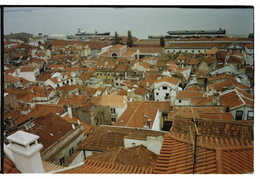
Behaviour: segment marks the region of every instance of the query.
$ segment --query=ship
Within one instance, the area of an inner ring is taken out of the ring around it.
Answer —
[[[198,36],[202,35],[203,36],[208,35],[213,36],[224,35],[226,34],[226,30],[219,28],[219,30],[180,30],[168,31],[167,33],[170,35],[177,36],[175,35],[184,36]]]
[[[93,33],[86,33],[84,29],[82,28],[78,28],[78,30],[76,34],[74,35],[79,36],[109,36],[110,34],[110,32],[105,32],[99,33],[96,31]]]

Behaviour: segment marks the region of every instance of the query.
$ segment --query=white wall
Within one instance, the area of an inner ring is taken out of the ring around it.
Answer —
[[[127,148],[133,147],[135,146],[142,145],[146,147],[147,147],[148,150],[156,154],[160,154],[161,147],[163,142],[163,138],[162,136],[154,137],[148,136],[146,140],[145,141],[143,140],[128,139],[124,139],[124,147]]]
[[[163,141],[163,137],[161,136],[156,137],[148,136],[147,139],[147,149],[153,152],[158,155],[160,154],[160,152],[162,145]]]
[[[160,131],[161,129],[160,114],[159,110],[157,110],[157,113],[155,117],[153,125],[151,129],[153,130]]]
[[[190,103],[189,99],[175,99],[174,101],[174,105],[190,105]],[[180,102],[178,101],[181,100]]]
[[[250,107],[246,106],[244,106],[234,109],[230,110],[230,112],[233,116],[235,121],[236,115],[236,111],[243,111],[243,115],[242,120],[247,120],[248,111],[254,111],[254,109]]]
[[[162,101],[169,101],[169,100],[173,101],[175,99],[177,90],[177,86],[174,85],[166,82],[162,82],[154,84],[154,100],[157,101],[157,100]],[[170,99],[167,100],[165,99],[166,93],[169,93]],[[167,86],[167,90],[163,90],[163,85]],[[155,94],[159,93],[158,94],[158,95]]]
[[[84,154],[82,149],[80,152],[74,159],[70,164],[68,167],[76,165],[80,163],[80,162],[84,162]]]
[[[33,72],[20,72],[19,75],[19,77],[22,77],[30,81],[36,82],[36,80],[35,73]]]
[[[124,111],[126,110],[127,106],[123,107],[119,107],[115,108],[115,112],[117,115],[117,119],[121,116]],[[112,106],[111,108],[113,108]]]

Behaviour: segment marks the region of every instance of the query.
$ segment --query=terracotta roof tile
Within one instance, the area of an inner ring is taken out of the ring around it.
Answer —
[[[230,111],[231,110],[238,107],[246,105],[253,108],[254,106],[254,101],[252,97],[251,98],[244,97],[235,89],[236,90],[233,90],[224,94],[220,95],[220,101],[221,105],[226,106],[224,107],[229,107]],[[251,95],[249,94],[248,94],[248,97]]]
[[[87,159],[96,160],[106,162],[111,162],[115,163],[128,165],[142,167],[153,169],[155,165],[157,159],[157,155],[150,151],[145,147],[143,145],[139,145],[134,147],[128,148],[120,147],[105,152],[93,154],[93,155],[88,157]]]
[[[9,159],[5,156],[2,158],[4,159],[2,163],[3,165],[3,171],[1,171],[5,174],[16,174],[20,173],[19,174],[21,173]]]
[[[185,91],[202,91],[202,89],[200,87],[193,85],[191,86],[190,86],[186,88],[185,87]]]
[[[166,76],[156,81],[157,82],[155,83],[166,82],[176,85],[179,83],[179,79],[172,77]]]
[[[206,51],[205,54],[210,55],[216,55],[217,51],[218,53],[218,48],[214,47],[213,48]]]
[[[198,136],[197,149],[195,172],[197,174],[213,174],[220,173],[224,174],[241,173],[249,173],[254,171],[253,164],[253,146],[249,144],[250,145],[243,146],[238,140],[236,145],[228,144],[226,148],[221,145],[214,145],[217,143],[213,141],[219,141],[222,139],[210,137],[206,137]],[[193,149],[192,142],[189,135],[184,135],[177,133],[170,133],[165,135],[162,147],[156,165],[154,172],[156,174],[189,174],[193,173]],[[247,155],[249,157],[246,166],[241,164],[241,160],[238,160],[238,156],[244,161]],[[234,140],[225,140],[230,143],[235,143]]]
[[[91,125],[81,120],[80,120],[77,118],[73,116],[72,117],[71,119],[68,114],[67,112],[66,114],[62,116],[62,117],[68,121],[76,123],[80,122],[82,124],[84,129],[85,129],[84,133],[85,135],[89,133],[89,132],[95,127]]]
[[[224,112],[222,108],[221,107],[211,106],[204,106],[202,107],[175,107],[173,111],[172,111],[168,114],[169,120],[176,119],[183,119],[187,118],[191,119],[195,118],[202,119],[208,119],[223,120],[227,120],[229,121],[233,119],[232,115],[228,114],[224,114],[230,112]]]
[[[19,78],[12,75],[7,75],[9,74],[5,75],[4,76],[4,82],[10,82],[15,83],[20,81]]]
[[[127,165],[122,164],[118,164],[107,162],[102,162],[94,160],[86,160],[84,165],[78,168],[69,170],[62,173],[72,173],[77,174],[75,173],[82,174],[88,174],[86,173],[93,174],[150,174],[152,173],[152,169],[147,169],[143,167],[135,167]]]
[[[31,130],[30,128],[27,132],[31,133],[32,130],[34,134],[39,136],[40,137],[40,141],[43,145],[43,149],[42,147],[41,151],[42,152],[48,148],[53,144],[59,140],[63,137],[68,133],[73,130],[71,123],[70,123],[61,117],[56,114],[52,112],[51,112],[47,114],[39,117],[34,120],[34,125]]]
[[[116,95],[103,94],[101,97],[101,99],[99,104],[104,106],[119,107],[126,107],[127,105],[127,98],[126,96]]]
[[[237,87],[237,88],[245,90],[245,89],[249,89],[251,88],[235,81],[231,80],[228,80],[220,83],[217,83],[209,84],[207,87],[209,90],[214,89],[218,92],[222,91],[223,86],[224,87],[226,88],[230,88]]]
[[[94,127],[92,133],[79,145],[78,149],[82,150],[83,149],[87,150],[102,151],[107,151],[118,148],[119,147],[124,146],[124,138],[128,138],[140,140],[146,140],[147,136],[156,136],[154,137],[161,136],[162,136],[166,133],[157,131],[147,130],[132,128],[119,127],[109,126],[96,126],[98,127]]]
[[[156,115],[158,111],[170,111],[170,103],[168,102],[148,101],[134,101],[130,103],[128,103],[128,107],[123,113],[117,120],[114,124],[114,126],[118,126],[133,127],[142,128],[147,124],[148,118],[151,119],[151,126],[153,125],[155,118]],[[122,122],[123,120],[123,124]]]
[[[176,99],[185,99],[194,98],[203,97],[203,93],[199,91],[179,91],[177,94]]]
[[[226,74],[221,74],[216,76],[210,77],[208,77],[208,81],[218,80],[219,79],[228,79],[236,81],[236,78],[234,76]]]

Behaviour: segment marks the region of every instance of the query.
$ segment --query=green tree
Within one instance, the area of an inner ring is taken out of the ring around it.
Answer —
[[[160,46],[163,47],[165,46],[165,41],[163,37],[161,37],[160,40]]]
[[[128,47],[132,47],[133,45],[133,41],[132,37],[131,32],[129,29],[127,33],[128,34],[126,44]]]
[[[119,37],[117,31],[115,31],[115,35],[113,45],[119,44]]]

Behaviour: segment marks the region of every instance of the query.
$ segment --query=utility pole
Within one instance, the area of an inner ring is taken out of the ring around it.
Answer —
[[[195,132],[194,146],[193,161],[193,174],[195,174],[195,168],[197,160],[197,153],[196,155],[197,151],[197,142],[198,132],[198,128],[199,122],[194,119],[192,119],[192,122],[194,122]]]

